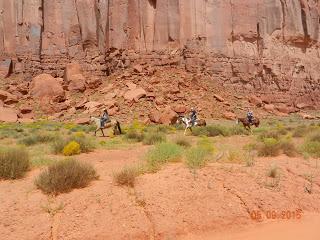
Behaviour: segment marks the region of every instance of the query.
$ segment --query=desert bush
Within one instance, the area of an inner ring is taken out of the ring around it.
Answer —
[[[193,147],[187,151],[186,156],[186,164],[189,168],[194,169],[200,168],[205,166],[207,159],[208,161],[208,156],[209,154],[207,150],[199,146],[195,147]]]
[[[85,153],[90,152],[95,149],[95,145],[93,139],[87,135],[82,132],[78,132],[70,136],[67,140],[68,141],[73,141],[77,142],[80,146],[80,149],[82,153]]]
[[[309,137],[309,141],[314,142],[320,142],[320,131],[318,131],[314,133]]]
[[[215,151],[215,149],[213,143],[211,141],[208,137],[203,137],[199,139],[197,143],[197,146],[201,148],[210,154],[214,153]]]
[[[144,134],[143,143],[143,144],[148,145],[154,145],[154,144],[166,141],[166,137],[163,133],[159,132],[152,132]]]
[[[120,171],[115,173],[113,177],[115,182],[119,185],[123,185],[131,187],[133,187],[135,183],[135,179],[138,174],[136,169],[133,167],[125,167]]]
[[[293,142],[292,142],[288,140],[281,140],[279,144],[281,145],[279,146],[282,152],[287,155],[287,156],[292,157],[296,156],[298,153],[298,152]]]
[[[66,159],[55,162],[46,169],[42,171],[35,181],[35,185],[45,193],[50,194],[55,194],[55,195],[60,193],[69,192],[73,189],[86,187],[91,181],[98,178],[95,170],[91,164],[85,163],[72,159]]]
[[[273,138],[265,138],[258,148],[258,152],[259,156],[276,156],[280,154],[280,147],[279,142],[277,139]]]
[[[311,156],[318,158],[320,158],[320,142],[312,141],[307,140],[307,142],[306,140],[302,147],[302,151],[310,155]]]
[[[204,136],[213,137],[221,135],[222,136],[228,136],[229,134],[229,132],[227,128],[223,126],[219,125],[210,125],[203,127],[199,127],[193,128],[193,135],[196,136]]]
[[[149,151],[146,156],[147,163],[147,167],[148,171],[154,172],[158,170],[162,165],[168,162],[172,162],[180,160],[182,155],[182,148],[176,144],[168,142],[162,142],[164,143],[157,144],[153,149],[149,150]]]
[[[25,173],[29,170],[30,166],[29,154],[28,153],[26,149],[22,147],[12,147],[14,148],[9,148],[4,150],[0,150],[0,178],[7,179],[15,179],[23,177]]]
[[[244,127],[240,125],[236,125],[236,126],[231,127],[229,130],[230,135],[249,135],[249,133]]]
[[[181,136],[177,137],[174,141],[177,145],[184,147],[190,147],[191,145],[190,141],[185,137]]]
[[[232,163],[242,163],[244,159],[244,157],[243,153],[237,150],[232,149],[228,151],[227,152],[227,162]]]
[[[143,133],[136,130],[128,130],[125,135],[125,138],[130,141],[139,142],[143,141],[144,135]]]
[[[63,149],[63,155],[68,156],[76,155],[81,153],[80,144],[75,141],[72,141],[68,143]]]
[[[46,143],[54,141],[57,139],[57,135],[51,134],[52,133],[47,133],[43,132],[45,133],[36,133],[32,135],[28,136],[24,138],[19,141],[20,144],[25,144],[23,145],[29,146],[41,143]]]
[[[273,164],[272,164],[268,170],[267,172],[267,176],[273,178],[275,178],[279,176],[279,169],[277,165]]]
[[[52,150],[53,153],[56,154],[60,154],[62,153],[64,148],[67,144],[68,142],[67,140],[63,138],[59,138],[52,142],[51,146]]]

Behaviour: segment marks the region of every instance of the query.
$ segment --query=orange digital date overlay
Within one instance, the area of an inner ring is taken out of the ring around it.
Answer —
[[[264,215],[267,219],[275,219],[290,220],[294,220],[301,219],[302,217],[303,212],[301,209],[298,209],[294,210],[269,210],[265,211],[259,210],[251,211],[250,214],[251,219],[256,220],[262,220]]]

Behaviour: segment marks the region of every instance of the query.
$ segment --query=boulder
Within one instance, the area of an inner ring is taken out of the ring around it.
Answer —
[[[223,113],[223,117],[226,119],[231,120],[235,120],[237,117],[235,113],[228,111],[227,111]]]
[[[170,106],[167,106],[162,112],[159,119],[159,123],[167,125],[171,124],[174,119],[175,118],[177,117],[177,113],[176,112],[172,110]]]
[[[9,105],[15,103],[19,102],[18,101],[18,97],[17,96],[10,93],[6,91],[0,90],[0,100],[6,104]]]
[[[102,80],[100,78],[96,77],[95,77],[93,78],[92,78],[86,81],[87,85],[89,89],[95,89],[99,87],[102,83]]]
[[[273,112],[275,110],[275,106],[272,104],[265,104],[264,107],[265,110],[269,112]]]
[[[76,62],[72,62],[72,63],[67,64],[64,71],[64,81],[68,83],[71,81],[71,77],[74,75],[81,74],[83,73],[80,64]]]
[[[131,90],[136,89],[137,85],[131,82],[132,81],[128,81],[125,83],[127,87]]]
[[[68,89],[69,91],[80,92],[84,92],[86,89],[86,81],[85,77],[81,74],[76,74],[71,76],[70,76],[68,84]]]
[[[38,99],[44,99],[60,101],[60,100],[65,99],[65,93],[60,82],[59,81],[48,74],[40,74],[32,79],[31,85],[30,88],[30,92],[32,97]],[[39,101],[40,104],[48,104],[48,102],[44,101]]]
[[[76,111],[78,109],[84,108],[86,103],[89,101],[85,98],[84,99],[76,104],[75,107]]]
[[[224,102],[226,100],[220,96],[221,95],[214,94],[214,98],[220,102]]]
[[[87,110],[91,109],[94,109],[102,106],[103,104],[99,102],[91,101],[88,102],[84,104],[85,109],[89,109]]]
[[[143,71],[143,67],[139,64],[138,64],[133,67],[133,68],[135,72],[140,73]]]
[[[33,110],[34,109],[30,106],[23,105],[19,107],[21,113],[24,114],[31,113]]]
[[[9,108],[2,108],[4,107],[0,108],[0,122],[17,122],[18,118],[18,116],[16,110]]]
[[[260,107],[262,104],[262,100],[260,98],[253,95],[252,94],[249,98],[249,102],[255,105],[256,106]]]
[[[275,107],[279,112],[287,114],[293,113],[298,111],[293,107],[288,106],[284,105],[280,105]]]
[[[160,119],[161,115],[159,111],[154,110],[150,112],[148,116],[151,122],[156,123],[160,123]]]
[[[146,96],[146,91],[142,88],[138,88],[134,89],[127,91],[124,95],[125,100],[131,101],[133,100],[137,101],[141,98]]]
[[[315,107],[314,106],[307,103],[299,103],[295,105],[297,106],[296,107],[299,109],[314,110],[315,110]]]
[[[180,114],[178,113],[182,114],[180,113],[185,113],[187,110],[186,106],[182,105],[177,105],[173,107],[173,109],[176,113]]]

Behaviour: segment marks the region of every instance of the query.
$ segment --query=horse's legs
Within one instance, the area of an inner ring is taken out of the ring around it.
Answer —
[[[103,137],[105,137],[104,132],[102,128],[100,128],[101,131],[103,135]]]
[[[184,133],[185,136],[186,134],[187,128],[186,126]]]

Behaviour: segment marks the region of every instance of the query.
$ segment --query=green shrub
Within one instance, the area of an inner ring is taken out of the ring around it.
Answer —
[[[143,142],[146,145],[151,145],[162,142],[166,141],[166,137],[163,133],[157,132],[150,132],[152,133],[147,133],[144,135]]]
[[[320,142],[312,141],[308,141],[308,140],[303,144],[302,149],[302,151],[309,154],[310,155],[317,158],[320,158]]]
[[[164,164],[168,162],[172,162],[180,160],[182,155],[182,148],[176,144],[164,142],[163,143],[157,144],[153,149],[149,150],[149,151],[146,156],[147,162],[147,167],[148,171],[154,172],[160,169],[160,167]]]
[[[64,148],[67,144],[68,143],[66,139],[59,138],[61,139],[56,139],[56,140],[52,142],[51,147],[54,154],[60,154],[62,153]]]
[[[259,156],[276,156],[280,154],[280,147],[279,142],[277,139],[273,138],[265,138],[260,146],[259,145],[258,152]]]
[[[208,151],[205,149],[201,147],[197,146],[198,147],[194,147],[187,151],[186,156],[186,164],[189,168],[194,169],[200,168],[205,166],[206,162],[208,159]]]
[[[30,166],[29,155],[25,148],[21,147],[16,147],[12,148],[9,148],[5,150],[0,150],[0,178],[7,179],[15,179],[23,177],[25,173],[29,170]]]
[[[114,174],[114,177],[113,175],[115,182],[119,185],[123,185],[131,187],[134,187],[135,181],[136,176],[138,175],[136,169],[132,167],[127,167]]]
[[[186,137],[181,136],[177,137],[174,141],[177,145],[184,147],[190,147],[191,145],[190,141],[188,141],[188,139]]]
[[[35,181],[35,185],[45,193],[50,194],[57,194],[61,193],[68,192],[75,188],[81,188],[85,187],[93,180],[98,178],[95,170],[92,165],[75,160],[71,159],[66,159],[64,160],[60,160],[49,166],[46,170],[42,171]]]
[[[136,130],[128,130],[125,135],[125,138],[128,140],[132,141],[139,142],[143,141],[144,135],[143,133]]]
[[[19,141],[20,144],[25,144],[23,145],[29,146],[41,143],[46,143],[54,141],[57,139],[57,136],[52,134],[46,133],[35,133],[35,134],[24,138]]]
[[[229,131],[231,135],[249,135],[249,133],[244,127],[240,125],[236,125],[236,126],[231,127]]]
[[[229,134],[229,132],[227,128],[223,126],[217,125],[208,125],[210,126],[201,127],[197,127],[192,129],[193,131],[193,135],[196,136],[204,136],[213,137],[221,135],[222,136],[228,136]]]
[[[309,141],[314,142],[320,142],[320,132],[316,132],[310,136]]]
[[[74,134],[68,139],[66,140],[70,141],[74,141],[76,142],[80,145],[80,149],[82,153],[86,153],[90,152],[95,149],[95,145],[91,137],[90,137],[86,135],[82,132],[78,132]]]
[[[68,143],[63,149],[63,153],[65,156],[69,156],[76,155],[81,153],[80,145],[76,142],[74,141],[72,141]]]
[[[215,152],[215,149],[213,144],[209,138],[207,137],[203,137],[199,139],[197,143],[197,146],[201,148],[207,152],[211,154]]]

